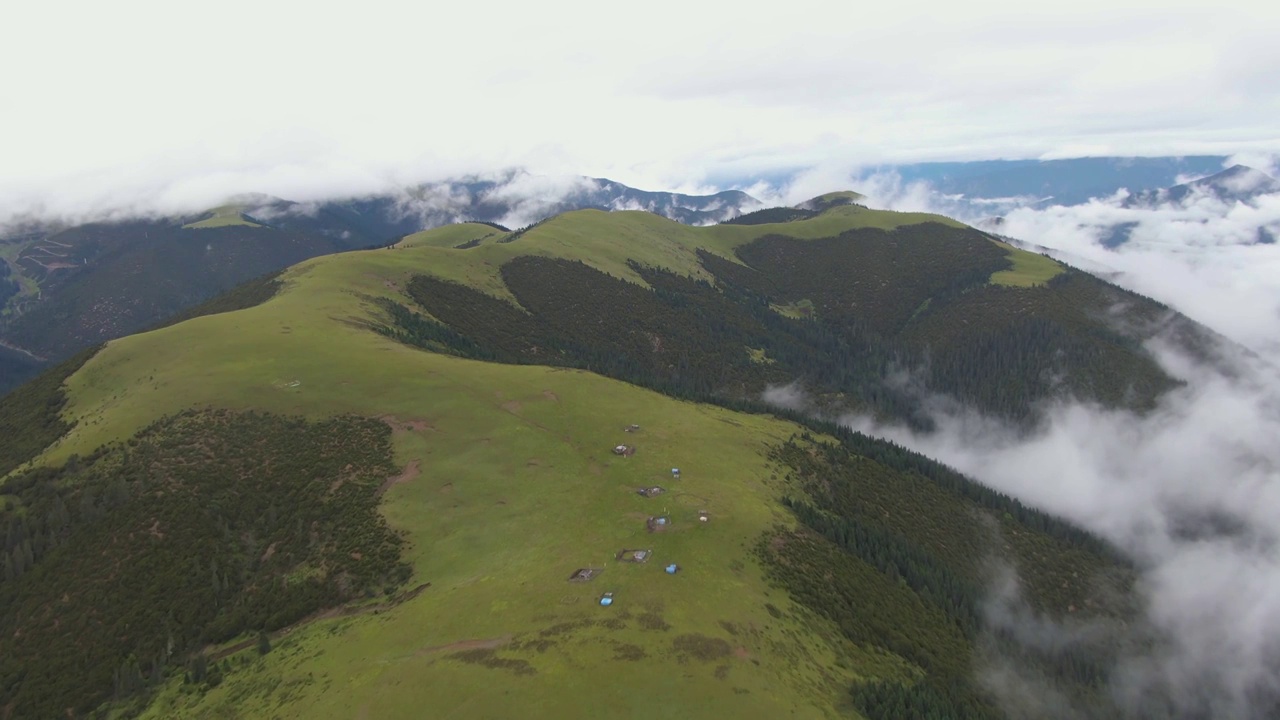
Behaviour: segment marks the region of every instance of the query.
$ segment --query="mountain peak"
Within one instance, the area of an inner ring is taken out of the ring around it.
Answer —
[[[1201,197],[1209,197],[1226,203],[1248,202],[1259,196],[1280,192],[1280,181],[1261,171],[1246,165],[1236,164],[1217,173],[1157,191],[1147,191],[1131,195],[1124,203],[1124,207],[1151,207],[1167,204],[1180,205]]]
[[[824,211],[834,207],[856,204],[866,197],[854,191],[846,190],[826,193],[810,199],[796,205],[795,208],[802,210],[819,211]]]

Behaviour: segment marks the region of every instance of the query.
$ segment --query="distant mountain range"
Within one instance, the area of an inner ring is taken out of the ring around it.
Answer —
[[[107,223],[27,227],[0,240],[0,395],[41,368],[86,347],[147,328],[245,281],[323,254],[387,245],[418,231],[465,220],[522,226],[574,209],[645,210],[692,226],[717,223],[761,206],[761,202],[738,190],[701,195],[643,191],[604,178],[545,178],[513,171],[495,179],[470,178],[422,185],[381,195],[305,203],[259,194],[242,195],[202,214]]]
[[[697,195],[640,190],[608,179],[577,176],[546,177],[515,170],[495,177],[464,177],[363,197],[304,202],[258,194],[242,195],[202,214],[107,223],[29,226],[0,239],[0,393],[6,392],[39,368],[88,346],[146,328],[248,280],[322,254],[387,245],[413,233],[451,223],[476,221],[514,230],[564,212],[583,209],[648,211],[688,225],[773,222],[804,217],[825,208],[771,208],[740,189]],[[1168,207],[1195,198],[1248,201],[1276,190],[1277,180],[1242,165],[1222,171],[1222,156],[1177,158],[1101,158],[931,163],[874,168],[896,173],[904,182],[926,181],[936,190],[940,209],[956,217],[975,218],[1017,207],[1075,203],[1129,189],[1123,208]],[[1113,246],[1126,242],[1137,223],[1121,218],[1107,226],[1102,241]],[[1276,229],[1265,225],[1257,230],[1258,242],[1273,242]],[[1000,233],[997,219],[983,226]],[[1208,176],[1192,182],[1179,182],[1196,174]],[[839,202],[861,198],[850,193]]]
[[[1122,207],[1153,208],[1163,206],[1182,206],[1201,198],[1207,198],[1225,203],[1250,202],[1259,197],[1280,192],[1280,181],[1258,170],[1244,165],[1236,164],[1226,170],[1192,181],[1157,190],[1148,190],[1133,193],[1121,203]]]

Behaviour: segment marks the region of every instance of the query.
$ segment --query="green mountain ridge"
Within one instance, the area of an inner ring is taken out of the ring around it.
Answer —
[[[16,227],[0,238],[0,340],[34,355],[34,364],[0,354],[0,395],[18,385],[43,364],[55,363],[84,347],[141,330],[249,279],[319,255],[385,245],[417,231],[467,218],[489,223],[513,214],[536,213],[536,219],[571,209],[590,207],[645,209],[688,223],[714,222],[760,203],[740,191],[726,191],[706,196],[646,192],[604,179],[576,178],[551,205],[540,203],[525,209],[529,188],[507,193],[509,183],[538,182],[527,174],[509,173],[496,180],[467,179],[419,186],[371,196],[302,203],[257,193],[234,196],[224,204],[194,216],[126,220],[67,226],[57,223]]]
[[[1086,707],[1105,709],[1106,669],[1124,634],[1063,653],[1026,651],[982,623],[988,560],[1018,569],[1029,605],[1046,616],[1122,623],[1132,615],[1132,569],[1106,544],[905,449],[758,403],[764,386],[800,378],[834,404],[907,419],[918,409],[883,380],[887,372],[925,357],[930,388],[1029,423],[1036,403],[1065,391],[1109,405],[1141,409],[1173,384],[1142,349],[1143,329],[1169,316],[1166,309],[942,218],[840,205],[795,222],[694,228],[641,212],[572,211],[515,234],[475,222],[411,235],[392,247],[313,258],[210,303],[183,321],[112,341],[0,401],[5,418],[43,419],[22,443],[3,440],[6,573],[0,587],[0,702],[8,717],[392,717],[595,716],[898,717],[906,706],[940,717],[1004,717],[976,674],[993,648],[1026,653],[1025,664]],[[1122,301],[1130,330],[1102,321]],[[650,549],[648,563],[619,561],[626,549]],[[1005,382],[965,381],[976,366]],[[583,567],[601,571],[585,583],[568,582]]]

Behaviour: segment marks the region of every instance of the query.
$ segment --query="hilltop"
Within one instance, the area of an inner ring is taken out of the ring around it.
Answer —
[[[590,717],[664,713],[688,717],[892,717],[903,707],[954,718],[1002,717],[974,674],[995,652],[1021,653],[1020,662],[1084,703],[1106,703],[1095,691],[1124,633],[1059,654],[1025,647],[983,625],[987,559],[1016,568],[1029,606],[1047,615],[1123,623],[1132,572],[1105,544],[908,451],[757,402],[763,387],[800,378],[829,405],[912,418],[914,401],[885,378],[929,352],[923,383],[980,407],[1029,420],[1037,400],[1070,391],[1109,405],[1141,408],[1172,383],[1140,348],[1143,334],[1180,321],[1161,307],[945,218],[840,205],[792,223],[690,227],[644,212],[574,211],[517,232],[473,222],[410,235],[391,247],[312,258],[191,313],[189,319],[88,350],[0,401],[6,431],[0,455],[8,552],[0,600],[0,701],[15,718],[101,710],[150,717],[401,717],[413,715]],[[1123,328],[1098,321],[1120,298],[1132,308]],[[650,550],[647,563],[622,562],[619,552]],[[1069,383],[1046,383],[1060,369]]]
[[[549,201],[540,193],[544,179],[518,172],[493,180],[468,179],[423,185],[378,195],[303,203],[260,194],[245,194],[197,215],[69,226],[28,226],[0,241],[0,348],[0,391],[2,395],[39,370],[93,344],[140,331],[250,279],[322,254],[386,245],[415,232],[464,219],[493,223],[516,220],[527,224],[561,212],[586,207],[647,210],[689,224],[707,224],[731,217],[760,203],[742,192],[728,191],[705,196],[648,192],[605,179],[571,178]]]

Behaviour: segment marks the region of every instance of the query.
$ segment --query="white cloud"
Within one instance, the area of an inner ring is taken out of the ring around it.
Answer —
[[[1187,387],[1166,397],[1158,410],[1145,418],[1073,402],[1050,407],[1044,427],[1030,437],[936,397],[931,404],[940,429],[930,436],[856,417],[845,418],[850,425],[919,450],[1028,503],[1067,518],[1116,543],[1139,563],[1147,629],[1169,642],[1158,655],[1134,650],[1121,657],[1113,676],[1116,702],[1138,717],[1137,708],[1165,701],[1188,716],[1263,717],[1264,705],[1280,697],[1280,536],[1274,520],[1280,512],[1280,311],[1280,245],[1255,244],[1260,226],[1280,230],[1280,193],[1231,203],[1200,192],[1180,204],[1125,208],[1125,192],[1074,207],[1019,207],[1009,211],[998,232],[1040,246],[1077,264],[1113,269],[1112,281],[1167,304],[1256,352],[1251,359],[1230,348],[1219,349],[1237,369],[1231,378],[1179,355],[1157,342],[1150,347],[1170,373],[1187,380]],[[874,204],[889,208],[938,211],[974,221],[988,208],[932,194],[927,186],[902,184],[896,177],[880,175],[860,183]],[[1042,687],[999,657],[989,657],[981,678],[1015,709],[1049,711],[1035,700]],[[1132,224],[1128,241],[1112,250],[1098,243],[1120,223]],[[1078,711],[1059,702],[1046,717],[1079,717]],[[1002,622],[1043,623],[1045,619],[1004,614]],[[1254,156],[1229,161],[1264,164],[1270,156]],[[790,391],[783,396],[792,405],[802,400]]]
[[[1146,608],[1145,621],[1171,643],[1157,656],[1136,652],[1123,656],[1115,670],[1113,690],[1123,707],[1159,698],[1169,699],[1185,713],[1209,711],[1219,717],[1260,717],[1259,697],[1280,698],[1280,558],[1280,535],[1274,521],[1280,507],[1280,378],[1274,366],[1255,363],[1234,380],[1154,346],[1168,367],[1187,374],[1188,388],[1170,394],[1155,413],[1145,418],[1080,404],[1064,404],[1050,410],[1045,426],[1030,438],[1003,427],[998,423],[963,411],[938,412],[939,430],[930,436],[852,416],[846,420],[854,427],[917,449],[1027,503],[1062,516],[1110,540],[1135,559],[1143,574],[1140,589]],[[1013,688],[1005,667],[997,689]],[[1190,687],[1198,688],[1193,697],[1181,694]]]
[[[1024,3],[850,5],[833,1],[801,0],[779,12],[744,12],[739,4],[655,2],[640,12],[574,0],[504,7],[375,1],[338,13],[300,2],[228,0],[211,13],[148,0],[130,0],[107,7],[81,0],[61,5],[26,3],[7,12],[0,65],[10,69],[0,103],[6,131],[0,138],[0,216],[24,209],[68,214],[121,205],[165,210],[209,205],[230,194],[255,190],[300,201],[518,165],[545,174],[586,173],[652,188],[677,188],[713,174],[825,163],[865,164],[893,160],[1045,155],[1083,148],[1153,154],[1280,149],[1270,121],[1280,107],[1280,89],[1267,81],[1280,12],[1245,3],[1212,8],[1186,0],[1101,2],[1031,9]]]

